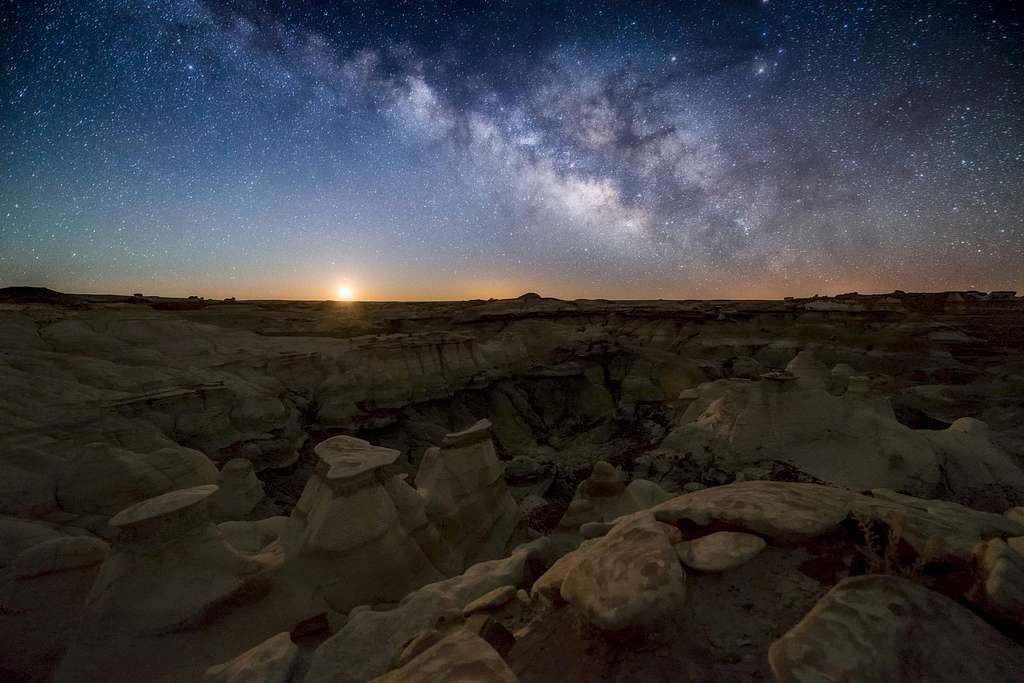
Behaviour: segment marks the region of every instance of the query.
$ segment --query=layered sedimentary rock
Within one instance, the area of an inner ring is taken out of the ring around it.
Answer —
[[[829,371],[808,353],[800,353],[783,372],[765,373],[760,381],[723,380],[701,385],[691,405],[661,447],[686,451],[700,461],[735,470],[757,469],[775,462],[785,463],[817,480],[860,489],[876,487],[897,488],[928,496],[946,493],[963,501],[1001,509],[1011,504],[1024,489],[1024,470],[1009,454],[989,439],[985,429],[975,424],[955,424],[941,431],[911,429],[896,420],[886,400],[871,392],[864,378],[850,377],[847,390],[840,396],[834,396],[825,389]]]
[[[769,647],[804,618],[834,585],[868,572],[909,579],[942,599],[906,590],[891,601],[908,614],[874,613],[891,591],[857,591],[863,614],[844,613],[844,623],[882,656],[862,669],[852,648],[831,652],[817,633],[828,602],[796,630],[826,676],[837,660],[884,679],[915,674],[914,610],[928,610],[933,639],[996,628],[1016,637],[1021,627],[1021,528],[1024,382],[1020,299],[895,294],[890,296],[762,302],[566,302],[529,295],[511,301],[417,304],[139,302],[85,297],[0,303],[0,575],[0,677],[47,679],[67,649],[58,678],[199,680],[206,672],[225,680],[252,676],[316,680],[365,681],[384,674],[402,680],[484,658],[526,680],[767,680]],[[528,546],[509,550],[518,513],[504,481],[529,515]],[[999,678],[1002,668],[964,656],[962,679]],[[941,600],[969,605],[980,625],[967,626]],[[329,439],[311,454],[304,441],[340,431],[361,436]],[[454,635],[474,646],[453,652],[431,649]],[[787,671],[814,671],[787,645]],[[652,648],[621,645],[631,632],[658,644]],[[899,652],[891,642],[904,632],[910,645]],[[992,654],[1016,665],[1015,649]]]

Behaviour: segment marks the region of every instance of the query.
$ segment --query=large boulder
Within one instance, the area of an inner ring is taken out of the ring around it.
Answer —
[[[639,515],[617,525],[606,535],[575,551],[581,556],[568,570],[560,586],[560,596],[579,610],[585,621],[601,630],[612,632],[654,631],[668,615],[679,609],[685,596],[685,575],[672,545],[672,535],[650,515]]]
[[[456,629],[452,634],[444,638],[412,659],[402,667],[377,678],[372,679],[373,683],[459,683],[471,681],[475,683],[514,683],[518,680],[497,652],[482,638],[464,629]]]
[[[928,681],[958,683],[965,681],[1017,681],[1024,670],[1024,649],[968,610],[946,597],[909,580],[890,576],[863,576],[843,580],[825,595],[803,620],[770,646],[769,662],[778,683],[817,683],[821,681],[898,682]]]

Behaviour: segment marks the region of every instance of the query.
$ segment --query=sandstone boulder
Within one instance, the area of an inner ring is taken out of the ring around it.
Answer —
[[[518,680],[495,650],[481,638],[463,629],[456,629],[453,633],[425,650],[399,669],[373,679],[374,683],[459,683],[472,681],[476,683],[514,683]]]
[[[582,556],[570,567],[560,586],[561,598],[576,607],[587,622],[601,630],[613,632],[655,630],[666,616],[679,608],[685,595],[685,576],[666,531],[650,516],[642,515],[620,522],[606,535],[575,551]]]
[[[292,676],[299,653],[299,649],[291,640],[288,632],[282,632],[261,643],[228,662],[208,668],[204,679],[210,683],[287,683]]]
[[[773,673],[780,683],[792,683],[848,680],[866,682],[961,681],[1016,681],[1024,667],[1024,649],[957,603],[910,580],[889,576],[862,576],[843,580],[825,595],[805,618],[770,647],[769,658]]]

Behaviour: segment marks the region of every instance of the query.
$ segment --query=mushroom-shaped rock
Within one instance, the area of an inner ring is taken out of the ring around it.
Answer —
[[[420,653],[401,668],[374,679],[374,683],[460,683],[466,681],[477,683],[514,683],[518,680],[498,653],[482,638],[464,629],[457,629],[452,634]]]
[[[206,672],[206,682],[211,683],[285,683],[290,679],[299,655],[299,649],[292,641],[288,632],[282,632],[257,645],[226,663],[210,667]]]
[[[120,532],[87,600],[88,611],[98,616],[117,618],[136,625],[135,633],[158,633],[200,624],[206,617],[208,611],[243,589],[245,576],[258,571],[259,565],[232,550],[209,519],[206,500],[217,491],[216,485],[203,485],[164,494],[129,507],[112,518],[110,524]]]
[[[681,561],[690,568],[706,572],[724,572],[742,565],[754,558],[767,546],[761,537],[748,533],[722,531],[705,536],[675,546]]]
[[[772,644],[769,650],[769,661],[776,680],[782,683],[817,683],[821,681],[855,681],[868,683],[928,681],[958,683],[962,681],[1016,681],[1024,669],[1024,650],[973,613],[946,597],[910,580],[890,576],[871,575],[844,579],[825,595],[801,622]]]
[[[166,674],[168,663],[154,660],[150,655],[153,637],[195,629],[225,617],[229,612],[265,595],[270,585],[258,575],[263,565],[232,550],[208,516],[207,501],[218,488],[214,485],[202,485],[160,495],[127,508],[111,519],[111,525],[120,530],[85,602],[85,608],[77,636],[58,671],[57,680],[96,681],[122,676],[152,678]]]
[[[217,521],[240,519],[248,515],[265,496],[262,482],[257,478],[251,461],[244,458],[235,458],[225,463],[219,474],[218,481],[219,490],[211,497],[209,504],[211,517]]]
[[[430,561],[405,527],[395,501],[382,481],[381,469],[397,460],[398,451],[374,446],[363,440],[340,435],[324,441],[315,448],[318,463],[290,517],[281,538],[286,557],[282,573],[287,577],[320,593],[336,611],[347,611],[356,605],[377,602],[396,601],[418,586],[443,578],[442,574]],[[404,515],[410,519],[414,512],[405,511]]]
[[[665,618],[680,607],[685,595],[685,576],[664,526],[646,514],[618,523],[607,535],[589,542],[575,552],[581,554],[574,566],[570,566],[560,588],[561,597],[579,610],[585,621],[601,630],[612,632],[644,632],[656,630]]]
[[[623,474],[615,467],[604,461],[599,461],[594,464],[591,475],[581,483],[574,498],[559,524],[559,528],[568,531],[577,531],[582,524],[593,522],[611,522],[619,517],[646,509],[672,497],[655,483],[644,479],[635,479],[627,485]]]
[[[519,509],[506,487],[503,467],[498,459],[491,438],[491,423],[487,420],[480,420],[465,431],[445,435],[440,448],[427,449],[414,482],[425,501],[428,518],[441,530],[442,537],[465,567],[477,561],[501,557],[519,519]]]

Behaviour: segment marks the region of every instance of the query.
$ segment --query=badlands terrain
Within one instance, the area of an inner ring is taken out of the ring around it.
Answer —
[[[777,301],[564,301],[528,294],[517,299],[442,303],[284,302],[69,295],[30,287],[0,290],[0,675],[3,681],[641,681],[1013,681],[1024,673],[1024,301],[1006,292],[860,295]]]

